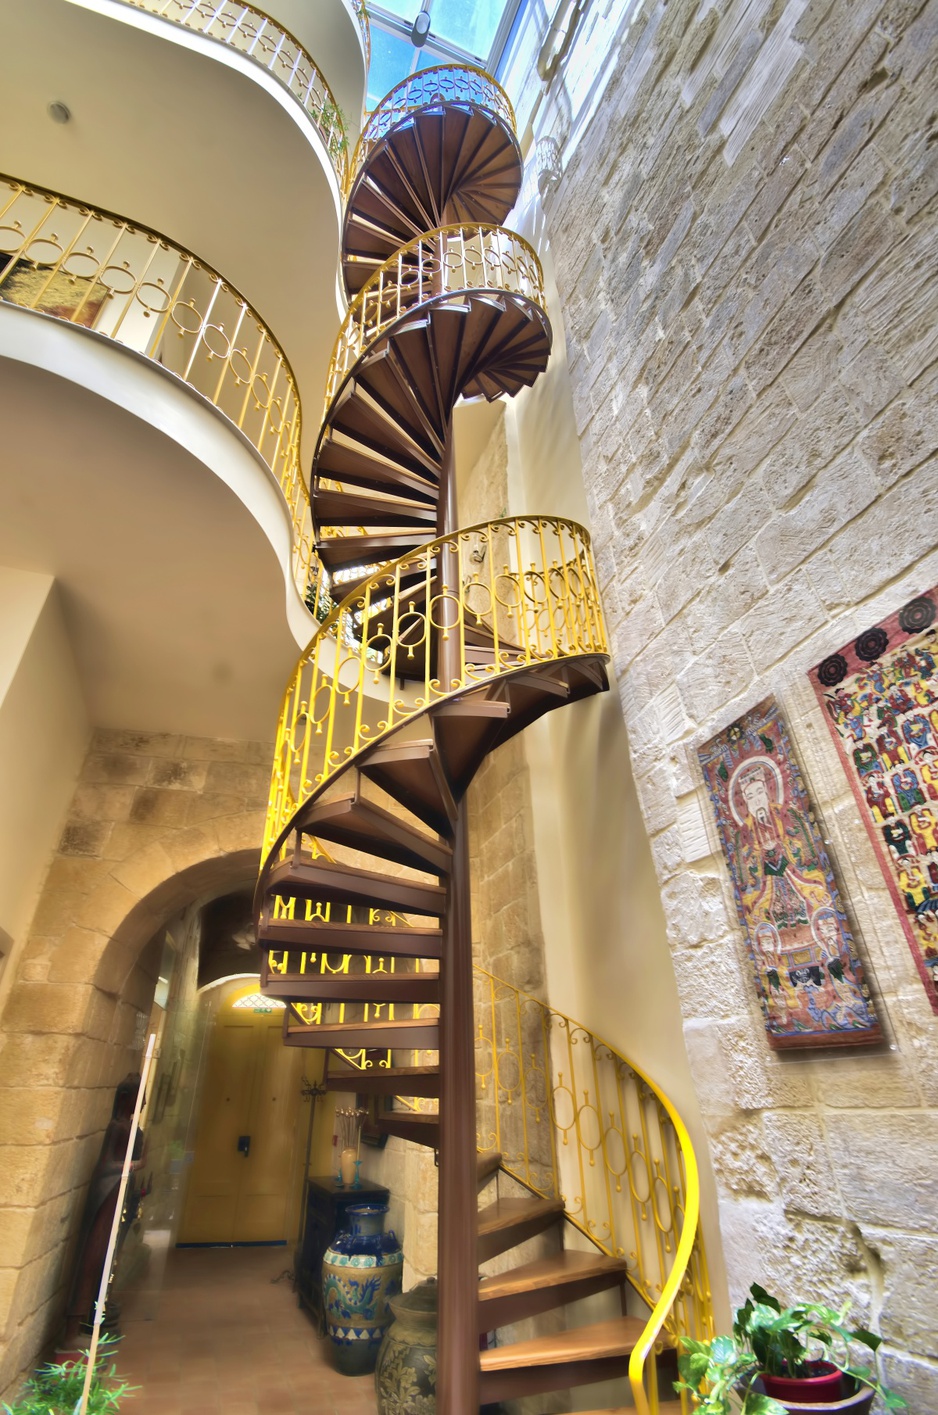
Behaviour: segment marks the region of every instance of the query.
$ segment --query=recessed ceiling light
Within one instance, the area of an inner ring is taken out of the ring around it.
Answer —
[[[47,109],[47,113],[54,122],[61,124],[68,123],[71,119],[71,112],[67,105],[60,101],[53,101],[48,104]]]

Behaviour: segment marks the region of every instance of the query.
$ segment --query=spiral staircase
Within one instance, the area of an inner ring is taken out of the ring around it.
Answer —
[[[255,901],[264,988],[286,1001],[285,1040],[294,1045],[391,1051],[396,1064],[356,1075],[355,1090],[438,1101],[438,1109],[390,1113],[385,1129],[436,1149],[439,1163],[439,1343],[437,1408],[448,1415],[474,1415],[483,1403],[624,1375],[644,1322],[631,1316],[481,1353],[477,1335],[605,1289],[624,1289],[625,1263],[614,1257],[565,1252],[478,1282],[478,1264],[558,1225],[564,1204],[541,1197],[504,1198],[479,1212],[477,1183],[499,1157],[477,1158],[466,791],[485,756],[547,711],[607,688],[605,639],[586,531],[555,518],[532,516],[458,528],[451,414],[460,397],[512,395],[532,383],[547,364],[551,339],[537,257],[521,239],[500,226],[519,193],[521,163],[509,101],[491,78],[470,68],[450,67],[420,72],[388,95],[367,125],[352,164],[342,258],[350,305],[333,357],[310,489],[318,555],[329,573],[334,603],[288,685],[277,739],[264,858]],[[423,1064],[398,1065],[401,1053],[416,1054]]]

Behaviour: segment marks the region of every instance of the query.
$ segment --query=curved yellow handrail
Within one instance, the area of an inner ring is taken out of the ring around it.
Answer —
[[[672,1103],[643,1070],[579,1022],[479,967],[475,968],[480,1149],[500,1149],[503,1168],[530,1189],[546,1197],[563,1197],[566,1219],[603,1252],[627,1259],[629,1281],[652,1311],[630,1359],[629,1376],[636,1409],[646,1415],[658,1409],[654,1362],[647,1362],[664,1330],[673,1344],[683,1335],[700,1337],[713,1334],[713,1319],[700,1219],[699,1174],[689,1133]],[[651,1400],[644,1387],[648,1374]]]
[[[493,112],[514,134],[515,130],[515,115],[509,96],[493,77],[478,67],[466,64],[443,64],[422,69],[400,81],[385,95],[373,112],[361,134],[350,165],[350,184],[354,183],[370,153],[396,124],[415,111],[440,103],[464,103]]]
[[[327,383],[325,404],[327,410],[342,382],[369,346],[381,337],[394,322],[426,301],[484,290],[517,296],[536,305],[547,314],[542,266],[534,250],[523,237],[504,228],[490,225],[451,225],[434,230],[408,243],[373,273],[348,307],[332,356]]]
[[[326,80],[310,55],[292,33],[261,10],[243,0],[223,0],[219,5],[212,0],[123,0],[129,5],[144,10],[230,47],[268,71],[300,104],[313,123],[329,154],[341,190],[345,190],[349,172],[349,146],[344,117]],[[367,35],[367,17],[358,20]]]
[[[280,846],[298,809],[332,775],[381,738],[442,701],[538,663],[608,652],[588,531],[561,518],[528,516],[480,524],[440,538],[378,569],[329,613],[299,662],[285,693],[277,735],[262,858]],[[433,675],[426,648],[435,629],[456,641],[457,670],[445,684]],[[493,647],[488,661],[478,662],[466,634],[483,627]]]

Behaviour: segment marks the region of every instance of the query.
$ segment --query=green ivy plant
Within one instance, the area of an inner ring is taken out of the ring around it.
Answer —
[[[820,1359],[831,1363],[854,1381],[875,1390],[888,1410],[907,1408],[903,1398],[884,1387],[871,1366],[853,1364],[850,1347],[854,1342],[875,1353],[882,1339],[863,1327],[845,1327],[848,1305],[839,1311],[821,1304],[803,1303],[787,1308],[755,1282],[746,1303],[737,1310],[731,1336],[718,1336],[708,1341],[683,1340],[678,1360],[680,1379],[674,1389],[686,1391],[693,1397],[696,1411],[709,1415],[786,1415],[786,1405],[752,1388],[760,1373],[800,1377],[812,1375],[810,1363]]]
[[[4,1415],[72,1415],[78,1408],[84,1385],[86,1365],[83,1360],[44,1364],[27,1380],[19,1397],[13,1405],[3,1404]],[[117,1409],[122,1398],[137,1388],[119,1380],[112,1359],[115,1342],[101,1342],[91,1381],[87,1405],[87,1415],[108,1415]]]

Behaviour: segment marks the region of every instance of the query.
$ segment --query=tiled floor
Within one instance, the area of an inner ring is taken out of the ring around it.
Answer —
[[[308,1317],[299,1308],[289,1280],[275,1281],[290,1265],[291,1249],[283,1248],[173,1250],[170,1254],[156,1319],[147,1321],[126,1317],[116,1363],[120,1374],[141,1389],[121,1407],[130,1415],[304,1415],[376,1415],[373,1376],[350,1378],[337,1373],[331,1365],[328,1342],[319,1340]]]

